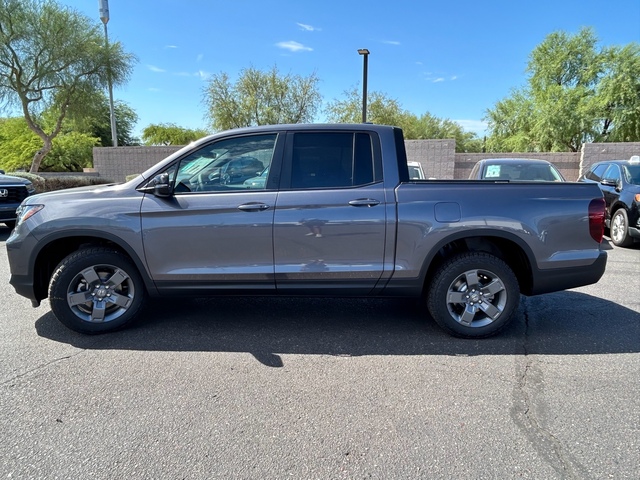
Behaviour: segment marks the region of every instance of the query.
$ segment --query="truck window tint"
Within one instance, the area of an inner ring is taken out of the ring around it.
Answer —
[[[222,191],[252,189],[264,189],[266,184],[266,177],[272,160],[277,134],[272,134],[262,135],[244,136],[226,139],[206,145],[191,153],[180,161],[177,171],[175,182],[175,193]]]
[[[353,185],[362,185],[374,182],[373,169],[373,157],[371,137],[365,133],[356,133],[355,145]]]
[[[291,188],[315,188],[348,187],[372,183],[374,178],[372,143],[370,135],[365,133],[315,132],[311,133],[298,133],[294,135],[291,171]]]

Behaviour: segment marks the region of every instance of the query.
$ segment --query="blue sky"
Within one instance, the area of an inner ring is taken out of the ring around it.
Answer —
[[[252,67],[266,70],[276,65],[280,72],[306,76],[314,72],[320,77],[320,90],[325,103],[342,97],[345,90],[362,86],[363,57],[356,52],[360,48],[370,49],[368,84],[369,91],[378,91],[398,100],[402,107],[418,115],[428,112],[438,117],[455,120],[471,131],[482,133],[485,111],[516,88],[525,84],[528,55],[549,33],[560,30],[574,34],[583,26],[593,27],[602,45],[621,45],[640,41],[640,0],[543,0],[531,1],[505,0],[428,2],[423,0],[368,1],[248,0],[109,0],[110,19],[108,26],[110,39],[122,42],[126,50],[139,57],[130,83],[114,90],[115,99],[126,101],[139,115],[137,134],[150,123],[171,123],[190,128],[207,128],[202,90],[211,74],[226,72],[234,81],[242,69]],[[60,0],[99,22],[98,0]],[[324,120],[321,113],[315,121]]]

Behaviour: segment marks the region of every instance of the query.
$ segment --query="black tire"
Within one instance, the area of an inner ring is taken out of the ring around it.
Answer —
[[[429,312],[440,327],[450,334],[464,338],[480,338],[495,335],[507,325],[519,303],[520,295],[518,280],[509,266],[502,260],[488,253],[472,252],[458,255],[448,260],[438,268],[428,288],[427,295],[427,304]]]
[[[91,334],[110,332],[121,328],[133,321],[143,305],[146,293],[143,281],[133,262],[125,255],[111,248],[93,247],[76,251],[65,258],[55,269],[49,287],[49,295],[51,308],[56,317],[68,328],[80,333]]]
[[[634,243],[634,239],[629,235],[628,230],[629,223],[627,214],[624,208],[619,208],[614,214],[611,220],[610,233],[610,237],[614,245],[621,247],[629,247]]]

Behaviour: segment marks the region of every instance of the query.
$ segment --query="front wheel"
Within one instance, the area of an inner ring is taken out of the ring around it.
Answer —
[[[77,332],[89,334],[109,332],[123,327],[132,321],[141,309],[146,293],[142,279],[136,267],[130,259],[114,249],[99,247],[78,250],[66,257],[57,267],[53,274],[49,289],[50,302],[53,313],[65,326]]]
[[[634,240],[628,233],[628,217],[624,208],[620,208],[615,212],[611,222],[610,234],[612,242],[617,246],[623,247],[627,247],[633,244]]]
[[[427,292],[427,303],[430,314],[443,329],[452,335],[465,338],[481,338],[496,334],[507,325],[519,303],[520,294],[518,280],[509,266],[502,260],[490,254],[478,252],[471,252],[458,255],[446,261],[436,272]]]

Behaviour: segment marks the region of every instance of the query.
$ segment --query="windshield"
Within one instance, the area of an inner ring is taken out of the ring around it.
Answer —
[[[486,166],[482,179],[493,180],[528,181],[563,181],[563,178],[559,171],[553,166],[548,164],[532,163],[517,163],[512,163],[492,164]]]
[[[208,177],[212,179],[214,175],[219,175],[223,168],[233,160],[244,158],[246,154],[250,154],[262,161],[255,172],[264,170],[264,165],[270,162],[276,135],[263,135],[256,137],[242,137],[220,141],[203,147],[184,158],[181,162],[176,182],[188,181],[199,175]]]

